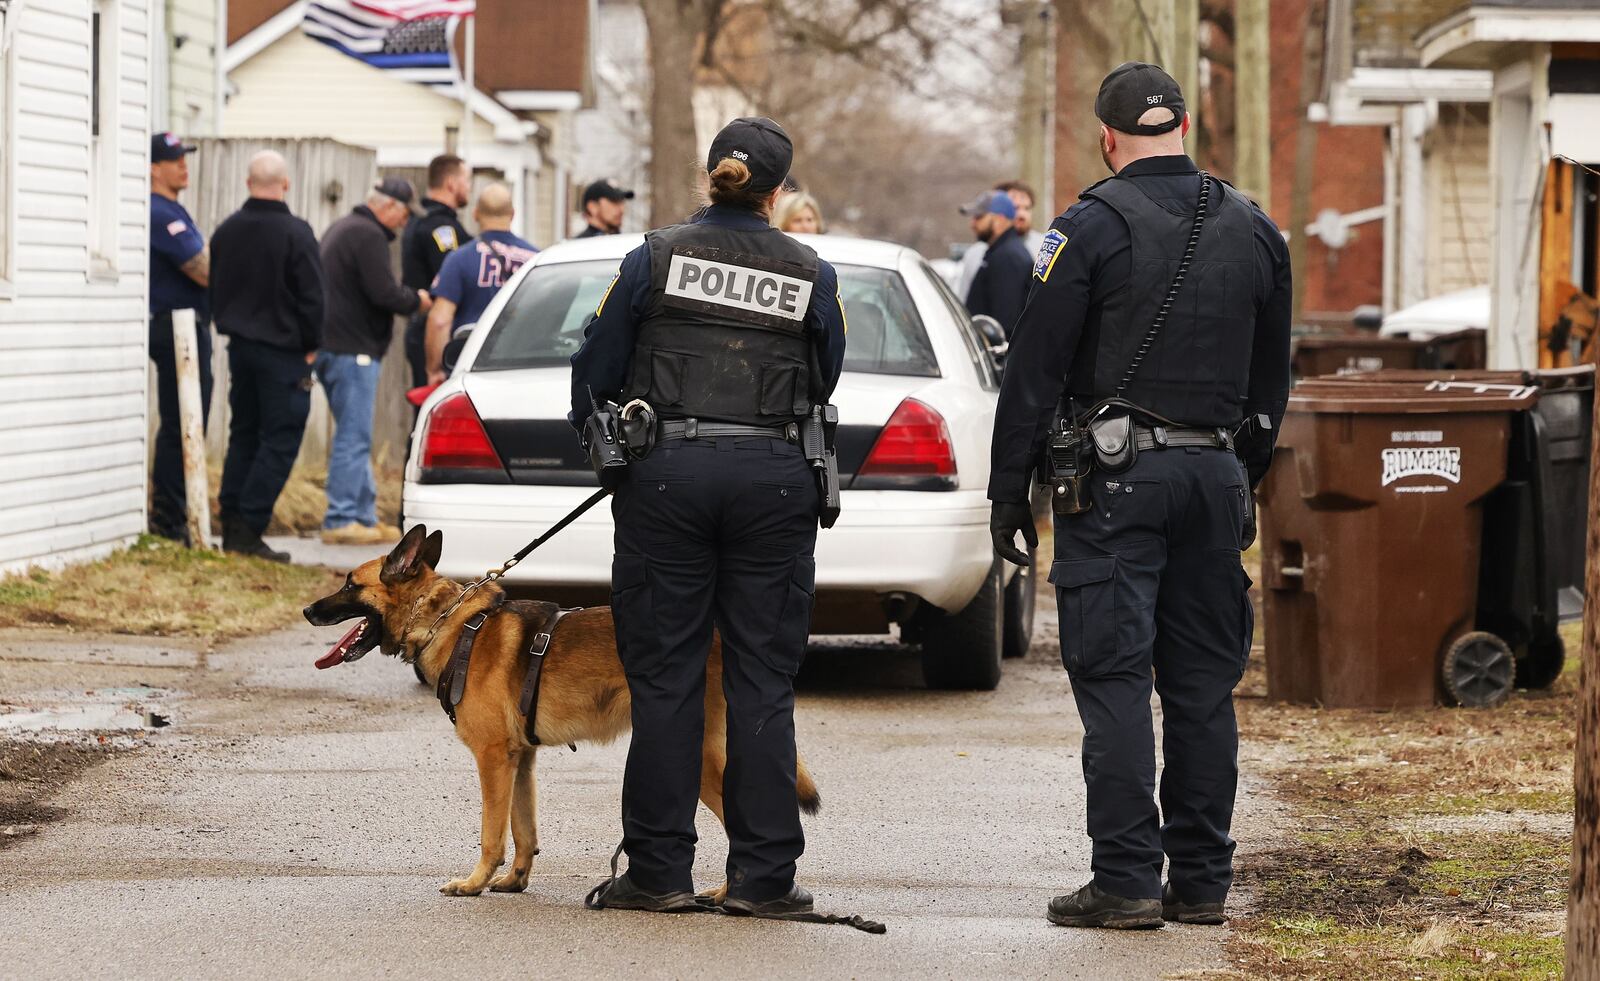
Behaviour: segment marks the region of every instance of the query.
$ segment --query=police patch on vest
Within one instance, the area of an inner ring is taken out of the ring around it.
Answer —
[[[1049,275],[1060,250],[1068,241],[1067,237],[1056,229],[1052,229],[1045,234],[1036,259],[1034,274],[1041,281],[1047,281]]]
[[[785,322],[802,322],[806,316],[813,286],[809,280],[766,269],[716,260],[675,250],[672,254],[664,291],[666,305],[731,316],[737,319],[777,326]]]

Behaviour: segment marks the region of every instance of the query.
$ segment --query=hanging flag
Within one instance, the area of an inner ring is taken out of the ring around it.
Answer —
[[[437,86],[460,86],[462,76],[456,64],[453,39],[458,20],[474,14],[476,0],[313,0],[305,10],[303,33],[371,66],[389,72],[405,80]]]

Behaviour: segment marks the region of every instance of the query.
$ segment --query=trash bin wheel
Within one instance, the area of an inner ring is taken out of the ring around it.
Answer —
[[[1526,689],[1547,689],[1561,674],[1565,658],[1565,646],[1561,637],[1557,635],[1541,641],[1530,642],[1524,655],[1516,660],[1515,687]]]
[[[1502,702],[1511,692],[1516,671],[1514,658],[1510,647],[1499,637],[1488,632],[1477,631],[1466,634],[1456,640],[1445,654],[1441,669],[1443,688],[1455,704],[1467,707],[1482,708],[1495,706]]]

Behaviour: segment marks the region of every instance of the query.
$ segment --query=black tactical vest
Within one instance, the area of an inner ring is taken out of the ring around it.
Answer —
[[[1253,223],[1250,204],[1234,189],[1214,179],[1202,234],[1184,282],[1157,338],[1122,397],[1182,424],[1197,426],[1233,426],[1242,420],[1249,378],[1255,320]],[[1121,214],[1131,232],[1131,276],[1126,286],[1105,299],[1093,366],[1092,393],[1083,391],[1082,376],[1075,370],[1073,393],[1081,405],[1111,396],[1137,353],[1171,285],[1190,236],[1197,201],[1184,202],[1180,213],[1147,195],[1137,179],[1108,178],[1082,194],[1102,201]]]
[[[625,397],[645,399],[663,419],[692,418],[750,425],[775,426],[801,419],[810,412],[810,340],[806,332],[806,316],[819,265],[815,252],[775,229],[737,229],[705,223],[688,223],[660,229],[646,235],[652,270],[651,295],[637,333]]]

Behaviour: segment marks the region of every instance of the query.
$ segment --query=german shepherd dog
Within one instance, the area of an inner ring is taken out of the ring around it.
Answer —
[[[538,746],[528,743],[519,703],[529,658],[529,627],[514,612],[502,608],[488,618],[474,641],[463,698],[457,707],[456,734],[476,758],[482,798],[480,858],[470,875],[445,882],[439,891],[452,896],[475,896],[485,890],[516,893],[526,888],[534,855],[538,854],[535,767]],[[465,623],[477,613],[496,606],[504,592],[495,584],[479,587],[433,631],[434,622],[462,595],[463,587],[433,571],[442,551],[442,533],[415,525],[385,558],[368,561],[347,575],[343,587],[303,609],[309,623],[320,626],[361,619],[316,665],[321,668],[360,658],[374,648],[418,666],[428,683],[436,686]],[[616,645],[610,607],[594,607],[569,614],[554,631],[546,656],[535,711],[537,742],[551,747],[584,742],[609,743],[631,728],[631,697]],[[700,799],[722,822],[726,719],[720,640],[714,636],[708,658]],[[797,766],[798,806],[809,815],[820,809],[820,794],[803,760]],[[504,862],[508,818],[516,852],[510,870],[493,875]],[[726,883],[711,895],[718,903],[725,897]]]

